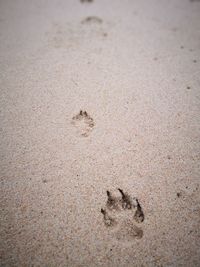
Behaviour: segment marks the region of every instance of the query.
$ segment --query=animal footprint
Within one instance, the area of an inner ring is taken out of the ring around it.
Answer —
[[[143,229],[137,225],[144,221],[144,213],[140,203],[137,198],[132,198],[126,193],[122,189],[118,188],[118,192],[119,192],[118,196],[114,195],[109,191],[107,189],[107,201],[105,207],[101,209],[101,213],[102,213],[105,226],[109,232],[112,236],[114,238],[120,242],[131,242],[135,239],[141,239],[143,236]]]
[[[92,3],[94,1],[92,0],[80,0],[81,3]]]
[[[74,125],[77,129],[78,133],[82,136],[86,137],[89,136],[89,135],[92,130],[94,126],[94,121],[92,117],[85,111],[80,110],[80,111],[77,115],[72,118],[72,125]]]
[[[85,17],[87,18],[83,19],[81,23],[84,24],[101,24],[103,22],[101,18],[94,16],[88,16],[90,17]]]

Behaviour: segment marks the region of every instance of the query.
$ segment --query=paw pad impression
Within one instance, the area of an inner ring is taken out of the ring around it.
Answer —
[[[71,124],[75,126],[77,130],[80,135],[85,137],[89,136],[89,135],[93,128],[95,124],[93,118],[85,111],[80,110],[80,112],[76,115],[72,117],[72,119]]]
[[[139,201],[137,198],[132,198],[126,193],[122,189],[118,188],[119,195],[117,196],[113,195],[110,191],[106,190],[107,197],[107,201],[105,207],[100,210],[103,216],[103,220],[105,225],[116,240],[123,242],[130,242],[135,239],[141,239],[143,236],[143,229],[137,225],[143,222],[145,218],[143,210]]]

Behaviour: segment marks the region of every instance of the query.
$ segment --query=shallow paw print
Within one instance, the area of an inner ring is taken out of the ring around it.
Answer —
[[[92,0],[80,0],[81,3],[92,3],[94,1]]]
[[[76,127],[77,131],[81,136],[88,137],[94,126],[94,121],[92,117],[85,111],[80,110],[80,112],[75,116],[73,116],[71,123]]]
[[[83,19],[81,23],[84,24],[101,24],[102,23],[102,19],[98,17],[94,16],[88,16],[90,17],[85,17],[87,18]]]
[[[118,196],[113,195],[110,191],[106,190],[107,196],[107,201],[105,207],[100,210],[103,215],[103,220],[104,224],[113,238],[120,242],[131,242],[136,239],[141,239],[143,236],[143,229],[137,224],[141,224],[144,220],[144,213],[140,203],[138,199],[132,198],[126,193],[122,189],[118,188],[118,192],[119,192]]]

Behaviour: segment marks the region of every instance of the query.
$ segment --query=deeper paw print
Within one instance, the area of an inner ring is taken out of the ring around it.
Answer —
[[[122,189],[118,188],[119,194],[118,196],[113,195],[110,191],[107,190],[107,201],[105,207],[100,210],[103,216],[104,225],[105,225],[111,235],[117,240],[121,242],[131,242],[135,239],[141,239],[143,236],[143,229],[137,225],[143,223],[144,219],[144,213],[140,203],[137,198],[132,198],[126,193]]]
[[[80,135],[85,137],[89,136],[89,135],[92,130],[94,126],[94,121],[92,117],[85,111],[80,110],[80,111],[77,115],[73,117],[71,123],[75,126],[77,130]]]

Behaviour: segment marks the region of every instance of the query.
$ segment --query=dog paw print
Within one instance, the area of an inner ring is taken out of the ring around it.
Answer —
[[[85,111],[80,110],[80,111],[77,115],[73,117],[71,122],[75,127],[80,135],[86,137],[88,137],[94,126],[95,125],[94,122],[93,118]]]
[[[143,236],[143,230],[141,226],[140,226],[143,222],[145,218],[143,210],[137,198],[132,198],[126,193],[122,189],[118,188],[118,196],[114,195],[109,191],[107,191],[107,201],[105,207],[100,209],[103,216],[103,221],[105,226],[108,231],[112,236],[114,238],[120,242],[131,242],[136,239],[141,239]]]
[[[81,3],[92,3],[94,1],[92,0],[80,0]]]
[[[103,22],[101,18],[94,16],[91,16],[87,17],[80,22],[83,24],[101,24]]]

